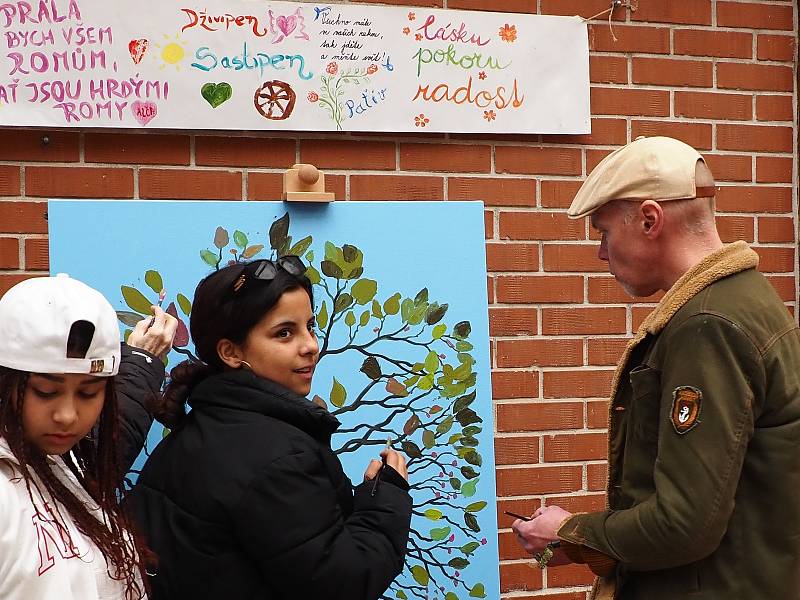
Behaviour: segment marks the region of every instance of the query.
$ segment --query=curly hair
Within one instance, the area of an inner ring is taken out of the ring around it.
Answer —
[[[120,504],[125,492],[122,484],[123,478],[117,458],[118,432],[118,411],[113,377],[106,382],[104,404],[94,431],[95,440],[84,439],[61,458],[103,512],[105,522],[101,521],[86,507],[85,503],[58,478],[48,464],[44,453],[25,439],[22,414],[29,373],[0,366],[0,433],[18,462],[18,466],[6,461],[14,471],[19,471],[37,515],[42,516],[34,499],[34,487],[42,498],[48,496],[55,501],[52,506],[55,525],[66,539],[72,542],[60,506],[65,509],[81,533],[91,539],[105,557],[110,578],[124,583],[126,599],[136,599],[144,597],[147,591],[147,578],[143,564],[154,558],[137,534]]]

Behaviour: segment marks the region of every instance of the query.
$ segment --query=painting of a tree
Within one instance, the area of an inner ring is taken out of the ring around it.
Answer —
[[[285,213],[260,233],[242,225],[228,223],[207,229],[207,244],[186,250],[209,271],[236,262],[265,258],[274,259],[289,254],[301,256],[308,268],[306,273],[313,285],[317,334],[321,351],[311,394],[313,401],[324,406],[343,423],[331,444],[345,464],[363,465],[389,442],[407,456],[413,505],[412,527],[406,558],[406,568],[382,597],[388,600],[432,599],[447,600],[494,597],[499,591],[495,580],[489,581],[474,564],[488,561],[496,572],[496,519],[494,497],[493,456],[490,430],[485,432],[486,403],[478,410],[478,379],[486,370],[476,364],[472,322],[459,313],[464,302],[460,297],[433,297],[424,281],[410,292],[397,290],[397,279],[387,284],[359,246],[358,234],[345,239],[316,239],[311,231],[297,230]],[[167,367],[187,358],[195,359],[187,325],[192,307],[191,290],[175,290],[169,262],[143,265],[136,283],[116,284],[123,310],[117,316],[128,328],[148,313],[166,287],[165,310],[179,319],[179,329]]]

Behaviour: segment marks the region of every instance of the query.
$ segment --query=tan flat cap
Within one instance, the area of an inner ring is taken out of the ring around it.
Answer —
[[[692,147],[678,140],[667,137],[642,137],[614,151],[601,161],[590,174],[576,195],[568,211],[568,217],[575,219],[589,215],[605,204],[613,200],[643,201],[648,199],[660,201],[714,196],[715,186],[695,187],[695,172],[697,160],[705,162],[701,155]]]

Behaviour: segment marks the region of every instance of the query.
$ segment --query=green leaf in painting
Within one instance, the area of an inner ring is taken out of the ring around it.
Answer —
[[[451,477],[449,480],[452,488],[457,491],[461,488],[461,480],[455,477]]]
[[[344,321],[345,323],[348,327],[352,327],[354,326],[356,321],[355,316],[353,311],[351,310],[346,313]]]
[[[428,289],[426,288],[422,288],[417,294],[414,300],[415,305],[416,304],[420,304],[422,302],[427,302],[428,300]]]
[[[430,530],[430,535],[431,539],[435,541],[439,541],[446,538],[451,532],[451,527],[444,527],[442,528],[434,528]]]
[[[464,521],[471,530],[477,533],[481,530],[481,526],[478,523],[478,518],[471,513],[464,513]],[[461,493],[464,493],[464,490],[461,490]]]
[[[343,293],[337,297],[334,306],[334,313],[338,313],[342,312],[350,307],[353,303],[353,298],[347,293]]]
[[[306,236],[291,247],[288,254],[298,256],[302,256],[305,251],[309,248],[313,240],[312,236]]]
[[[476,396],[475,390],[469,394],[459,397],[454,404],[453,409],[454,414],[459,412],[470,405],[474,400]]]
[[[233,236],[234,244],[240,249],[244,249],[248,244],[248,239],[246,235],[241,231],[235,229]]]
[[[269,236],[271,248],[278,251],[284,243],[288,235],[290,218],[287,212],[284,216],[274,221],[270,227]]]
[[[372,299],[372,315],[379,319],[383,318],[383,312],[380,303],[376,300]]]
[[[125,311],[116,311],[117,316],[120,321],[124,324],[131,327],[135,327],[138,322],[145,318],[141,314]]]
[[[145,274],[145,282],[156,294],[160,294],[160,292],[164,289],[163,285],[163,281],[161,276],[159,272],[154,270],[148,270]]]
[[[372,300],[376,294],[377,290],[377,282],[373,280],[364,278],[359,280],[354,283],[351,289],[351,294],[357,303],[361,305],[366,304]]]
[[[479,501],[468,505],[465,510],[472,513],[479,512],[487,506],[487,502],[483,501]]]
[[[215,233],[214,240],[214,244],[218,249],[222,249],[229,244],[229,235],[226,229],[221,227],[217,227]]]
[[[453,592],[446,592],[444,600],[459,600],[457,595]]]
[[[448,432],[452,427],[454,420],[452,417],[448,417],[448,418],[438,424],[436,430],[438,434],[444,434]]]
[[[384,310],[387,315],[394,315],[398,313],[400,309],[400,293],[396,293],[393,295],[384,302],[383,307]]]
[[[337,279],[341,279],[343,276],[343,272],[340,266],[333,262],[328,260],[322,260],[321,267],[322,273],[328,277],[331,277]]]
[[[143,315],[151,314],[151,307],[152,303],[140,292],[135,288],[127,286],[121,286],[121,291],[126,304],[133,310]]]
[[[415,565],[411,567],[412,576],[421,586],[427,586],[429,581],[429,575],[427,571],[421,565]]]
[[[345,403],[347,395],[346,391],[343,385],[334,377],[333,382],[332,389],[330,395],[330,400],[332,404],[338,408],[341,408]]]
[[[329,317],[326,303],[327,302],[323,301],[322,305],[316,317],[317,326],[321,329],[327,328]]]
[[[482,422],[482,419],[472,409],[468,408],[464,408],[455,415],[460,424],[464,427],[473,423]]]
[[[451,567],[462,570],[470,565],[469,561],[464,558],[459,557],[455,557],[448,562],[448,565]]]
[[[473,467],[466,465],[462,467],[461,466],[460,470],[463,476],[468,479],[473,479],[479,476]]]
[[[435,444],[435,434],[431,431],[427,429],[423,431],[422,441],[426,449],[432,448]]]
[[[433,328],[432,333],[432,339],[436,340],[441,338],[445,333],[447,329],[446,324],[438,324]]]
[[[424,364],[425,371],[430,374],[436,372],[439,366],[439,359],[438,354],[434,351],[430,351],[426,357]]]
[[[314,285],[321,283],[321,278],[320,274],[315,267],[309,266],[306,271],[306,275],[310,282]]]
[[[411,458],[420,458],[422,455],[421,449],[413,442],[407,441],[400,443],[404,453],[408,455]]]
[[[460,551],[466,555],[470,555],[476,550],[480,547],[479,542],[473,542],[469,542],[461,547]]]
[[[359,325],[362,327],[366,326],[369,322],[371,317],[370,316],[370,312],[368,311],[363,311],[359,319]]]
[[[484,586],[482,583],[476,583],[471,590],[469,596],[476,598],[486,598]]]
[[[395,594],[396,598],[399,600],[408,600],[407,596],[403,590],[397,590]]]
[[[443,514],[441,510],[430,508],[432,509],[427,509],[424,513],[425,517],[429,519],[434,521],[442,519]]]
[[[208,250],[202,250],[200,253],[202,260],[207,264],[213,267],[217,267],[220,261],[218,255]]]
[[[476,493],[477,489],[477,485],[480,479],[477,477],[468,481],[462,485],[461,492],[464,497],[472,497]]]
[[[404,322],[408,322],[412,315],[414,308],[414,304],[412,300],[408,298],[403,300],[401,307],[401,317]]]
[[[187,316],[190,316],[191,314],[192,303],[187,297],[180,293],[177,293],[177,299],[178,305],[183,313]]]
[[[480,454],[473,449],[469,449],[464,455],[464,459],[469,463],[476,466],[482,466],[482,458]]]

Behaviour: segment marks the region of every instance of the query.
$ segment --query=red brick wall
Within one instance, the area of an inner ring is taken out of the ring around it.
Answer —
[[[616,43],[602,18],[590,24],[592,134],[580,136],[373,135],[255,134],[251,137],[219,137],[200,132],[162,134],[91,131],[3,130],[0,140],[0,293],[20,279],[47,271],[47,197],[249,199],[278,199],[282,170],[296,161],[315,163],[328,173],[328,187],[341,199],[483,199],[486,203],[486,228],[499,508],[525,513],[547,501],[574,510],[590,510],[604,505],[606,400],[612,369],[627,339],[650,310],[655,299],[636,304],[616,284],[596,257],[595,240],[585,223],[567,220],[564,212],[582,179],[611,149],[640,135],[665,134],[685,140],[705,154],[719,182],[719,224],[724,240],[745,239],[761,254],[761,267],[792,310],[797,302],[796,231],[796,14],[792,1],[640,0],[637,12],[616,11],[613,23]],[[533,569],[508,532],[509,518],[499,517],[502,590],[514,599],[582,600],[591,577],[583,567]],[[609,0],[449,0],[446,8],[592,15],[608,7]],[[442,7],[441,0],[423,4]]]

